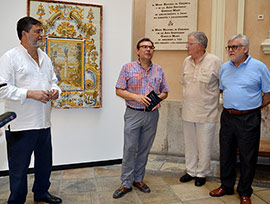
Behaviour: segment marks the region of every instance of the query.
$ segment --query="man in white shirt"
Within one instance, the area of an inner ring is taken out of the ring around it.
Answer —
[[[51,100],[57,99],[62,91],[57,85],[57,79],[55,75],[51,61],[46,54],[38,48],[43,45],[43,31],[41,23],[35,19],[30,17],[24,17],[19,20],[17,24],[17,33],[22,44],[6,52],[0,59],[0,81],[8,85],[1,88],[0,97],[5,100],[5,107],[6,111],[12,111],[17,114],[17,118],[9,124],[6,128],[7,151],[9,168],[10,188],[11,192],[9,198],[8,203],[24,204],[27,194],[27,172],[31,159],[32,152],[34,152],[35,160],[34,164],[35,172],[35,180],[32,190],[34,194],[34,199],[36,202],[57,203],[62,203],[61,199],[50,194],[48,191],[50,184],[49,180],[52,166],[52,152],[50,123],[51,107]]]
[[[206,177],[210,172],[211,147],[215,133],[216,124],[218,120],[219,88],[218,89],[219,81],[219,72],[222,62],[218,57],[206,51],[208,40],[206,36],[203,32],[196,31],[188,34],[187,50],[189,55],[185,60],[183,66],[183,70],[181,78],[181,82],[183,83],[183,96],[182,117],[183,123],[182,123],[185,146],[185,154],[186,174],[180,178],[180,182],[187,182],[195,179],[194,185],[199,187],[205,184]]]

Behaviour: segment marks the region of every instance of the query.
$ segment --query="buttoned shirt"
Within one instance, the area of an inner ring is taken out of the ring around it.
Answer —
[[[260,61],[250,57],[249,54],[247,58],[242,64],[236,67],[231,60],[222,65],[220,75],[220,84],[219,88],[223,91],[223,103],[225,108],[229,109],[244,110],[248,110],[257,108],[262,105],[262,93],[270,93],[270,73],[266,65],[261,62]]]
[[[182,118],[184,121],[193,122],[203,123],[208,122],[217,122],[218,120],[219,89],[218,87],[219,83],[219,73],[222,62],[218,57],[212,54],[206,52],[196,65],[190,55],[184,61],[183,66],[183,70],[180,81],[183,85],[183,93],[182,114]]]
[[[151,63],[148,69],[149,70],[144,69],[141,64],[140,61],[134,61],[132,62],[124,65],[121,70],[119,77],[116,84],[116,88],[118,88],[123,89],[135,94],[143,95],[147,96],[145,95],[149,94],[153,89],[156,94],[158,94],[170,91],[169,90],[168,84],[163,70],[161,66]],[[141,109],[145,108],[143,105],[135,101],[131,100],[126,100],[126,105],[135,108]]]
[[[12,121],[9,125],[11,131],[16,131],[47,128],[51,125],[50,121],[51,109],[51,102],[43,103],[39,101],[27,98],[27,90],[42,90],[49,91],[56,88],[61,94],[61,89],[57,86],[57,79],[55,75],[51,61],[45,52],[38,49],[39,64],[33,59],[22,45],[20,45],[8,51],[0,58],[0,82],[6,82],[7,86],[0,88],[0,98],[5,99],[5,111],[14,111],[17,115],[17,118]]]

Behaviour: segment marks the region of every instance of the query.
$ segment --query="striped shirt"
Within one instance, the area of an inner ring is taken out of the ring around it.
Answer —
[[[158,94],[170,91],[169,90],[168,84],[163,69],[158,65],[151,63],[148,70],[145,70],[142,66],[139,60],[126,64],[123,66],[116,84],[116,88],[118,88],[123,89],[135,94],[141,95],[145,95],[149,94],[153,89],[156,94]],[[126,100],[126,105],[135,108],[141,109],[145,108],[143,105],[135,101],[131,100]]]

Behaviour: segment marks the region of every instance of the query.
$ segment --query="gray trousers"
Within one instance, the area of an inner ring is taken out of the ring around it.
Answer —
[[[124,117],[124,144],[122,166],[122,172],[121,177],[122,185],[127,188],[131,187],[133,181],[137,182],[141,182],[143,180],[145,173],[145,168],[150,150],[152,146],[155,137],[159,115],[158,109],[150,112],[146,112],[134,110],[127,108]]]

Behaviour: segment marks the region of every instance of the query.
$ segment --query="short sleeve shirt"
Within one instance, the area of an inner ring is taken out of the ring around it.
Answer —
[[[223,101],[224,107],[229,109],[244,110],[248,110],[257,108],[262,105],[262,93],[270,93],[270,73],[266,65],[261,62],[260,61],[250,57],[249,54],[244,63],[236,67],[231,60],[222,65],[220,76],[220,83],[219,87],[223,92]]]
[[[168,84],[163,70],[161,66],[151,63],[151,64],[148,70],[145,70],[142,66],[140,62],[141,61],[134,61],[132,62],[124,65],[121,70],[119,77],[116,84],[116,88],[118,88],[123,89],[135,94],[147,95],[148,94],[153,90],[156,94],[159,94],[164,92],[168,92],[169,90]],[[135,108],[143,109],[145,107],[144,106],[135,101],[131,100],[126,100],[126,105]]]

